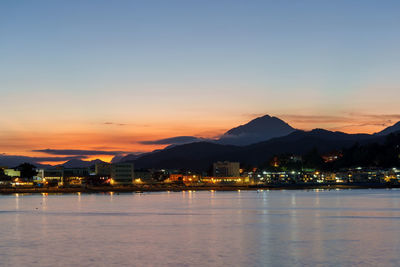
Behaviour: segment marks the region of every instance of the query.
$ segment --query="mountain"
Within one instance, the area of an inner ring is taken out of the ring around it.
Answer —
[[[87,161],[76,159],[72,159],[60,165],[57,166],[62,166],[66,168],[88,168],[96,164],[97,163],[104,163],[104,161],[97,159],[91,161]]]
[[[52,166],[50,165],[45,164],[41,164],[38,162],[46,161],[46,158],[39,158],[26,156],[12,155],[0,154],[0,167],[14,168],[15,167],[23,163],[29,163],[37,167],[38,168],[47,168]]]
[[[295,131],[295,129],[285,122],[278,118],[265,115],[266,116],[259,117],[245,124],[231,129],[221,136],[217,143],[221,144],[225,144],[243,146],[259,142],[268,140],[272,138],[284,136],[289,134]]]
[[[298,130],[286,136],[273,139],[263,142],[246,146],[238,157],[238,161],[256,165],[261,164],[274,155],[287,153],[301,155],[306,153],[315,147],[321,153],[327,153],[332,151],[350,147],[356,143],[363,144],[375,142],[381,142],[384,138],[375,137],[367,134],[348,134],[341,132],[334,132],[321,129],[315,129],[311,131],[306,131]]]
[[[186,144],[201,143],[212,143],[222,145],[227,145],[244,146],[268,140],[272,138],[284,136],[289,134],[295,131],[295,129],[285,122],[278,118],[265,115],[266,116],[259,117],[243,125],[230,129],[218,139],[208,139],[191,136],[179,136],[162,139],[142,141],[139,143],[150,145],[158,144],[159,145],[169,145],[161,150],[156,150],[152,152],[141,155],[130,154],[123,157],[115,157],[112,162],[131,162],[139,158],[166,150],[170,150],[176,147],[179,147]]]
[[[395,124],[389,127],[388,127],[380,132],[376,133],[376,135],[383,136],[383,135],[387,135],[392,133],[399,132],[400,130],[400,121]]]
[[[144,155],[133,161],[135,165],[135,168],[153,168],[160,169],[164,168],[171,169],[179,169],[206,170],[211,163],[222,159],[229,160],[234,160],[234,157],[229,157],[230,154],[234,155],[237,151],[241,150],[241,147],[227,145],[223,145],[207,142],[194,142],[196,143],[186,144],[155,152]]]
[[[133,154],[129,154],[125,156],[115,156],[111,161],[112,163],[123,162],[130,162],[136,160],[139,156],[140,155]]]
[[[383,141],[384,137],[375,136],[366,134],[348,134],[340,132],[333,132],[320,129],[316,129],[311,131],[304,131],[298,130],[286,136],[274,138],[267,141],[245,146],[222,145],[208,142],[199,142],[177,146],[169,149],[156,152],[140,157],[134,161],[136,168],[142,168],[188,169],[202,171],[208,170],[213,162],[226,160],[231,161],[237,161],[247,165],[256,166],[264,163],[268,161],[275,155],[286,153],[301,154],[306,153],[316,147],[320,153],[325,153],[350,147],[356,143],[363,144]]]
[[[140,141],[139,143],[147,145],[179,145],[196,142],[203,141],[207,140],[206,139],[192,136],[177,136],[173,137],[155,140]]]

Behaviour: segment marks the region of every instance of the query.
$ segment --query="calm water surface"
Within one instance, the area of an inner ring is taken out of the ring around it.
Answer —
[[[400,190],[372,190],[312,191],[284,191],[198,192],[127,194],[35,195],[0,195],[0,266],[297,266],[309,265],[330,266],[400,266]]]

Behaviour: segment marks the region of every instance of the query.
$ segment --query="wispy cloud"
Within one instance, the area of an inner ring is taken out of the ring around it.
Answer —
[[[320,115],[318,114],[314,115],[282,114],[277,116],[285,120],[299,128],[305,128],[309,129],[312,128],[323,127],[332,130],[351,132],[367,132],[371,133],[392,125],[400,120],[400,114],[377,114],[355,113],[348,112],[350,113],[342,113],[342,115]]]
[[[127,126],[128,124],[121,123],[111,122],[105,122],[102,124],[107,125],[122,126]]]
[[[395,123],[399,121],[400,121],[400,114],[371,114],[353,113],[349,113],[350,116],[359,117],[371,120],[380,121],[378,122]]]
[[[63,149],[39,149],[37,150],[32,150],[32,152],[37,152],[44,153],[52,155],[64,155],[83,156],[104,155],[115,155],[126,154],[130,152],[120,151],[115,151],[95,150],[83,150]]]
[[[177,145],[195,142],[203,141],[207,140],[205,139],[192,136],[176,136],[178,137],[174,137],[162,139],[153,140],[139,141],[140,144],[149,145]]]
[[[278,115],[278,117],[283,119],[297,121],[295,122],[308,123],[343,123],[353,121],[353,119],[348,117],[342,116],[334,116],[314,115],[307,115],[287,114],[280,114],[282,115]]]

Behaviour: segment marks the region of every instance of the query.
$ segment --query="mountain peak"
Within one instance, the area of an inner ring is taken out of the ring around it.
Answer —
[[[291,126],[279,118],[268,115],[265,115],[254,119],[247,123],[231,129],[224,134],[225,135],[239,135],[244,133],[248,134],[249,133],[259,133],[260,131],[271,130],[275,130],[272,128],[279,127],[283,127],[294,130]]]
[[[225,133],[219,140],[219,143],[225,144],[240,145],[247,145],[253,143],[264,141],[268,140],[272,138],[284,136],[289,134],[296,130],[289,125],[289,124],[278,118],[268,115],[263,115],[265,116],[258,117],[243,125],[233,128]]]

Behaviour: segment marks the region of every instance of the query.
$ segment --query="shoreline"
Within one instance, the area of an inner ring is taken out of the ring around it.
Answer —
[[[94,193],[133,193],[156,192],[172,192],[195,191],[232,191],[245,190],[249,191],[264,190],[313,190],[318,189],[325,190],[348,189],[385,189],[400,188],[400,184],[364,183],[353,183],[351,184],[295,184],[257,185],[240,185],[236,186],[232,185],[206,185],[196,186],[174,185],[141,185],[114,187],[70,187],[60,188],[56,187],[42,188],[0,188],[0,195],[19,194],[47,194],[64,194],[87,193],[87,194]]]

